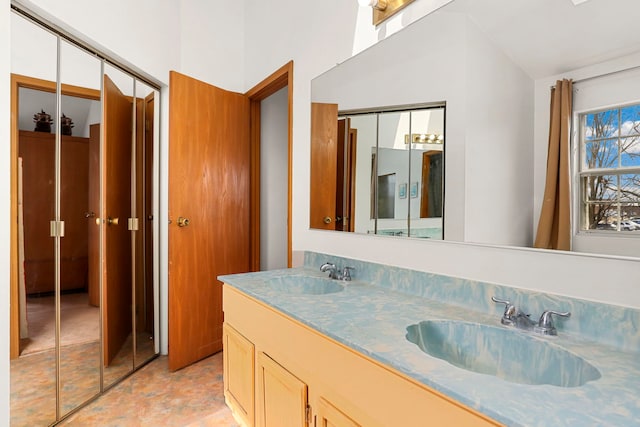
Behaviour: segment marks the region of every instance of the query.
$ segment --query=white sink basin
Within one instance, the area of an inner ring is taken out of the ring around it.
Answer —
[[[601,377],[599,370],[582,358],[552,343],[519,331],[467,322],[434,320],[421,322],[407,327],[406,339],[415,344],[424,352],[434,357],[444,360],[457,367],[471,371],[495,376],[510,382],[533,385],[547,384],[562,387],[577,387]]]
[[[265,284],[275,290],[281,292],[296,295],[301,295],[305,294],[312,295],[318,295],[339,292],[344,290],[344,286],[334,279],[319,277],[300,275],[285,275],[270,279]]]

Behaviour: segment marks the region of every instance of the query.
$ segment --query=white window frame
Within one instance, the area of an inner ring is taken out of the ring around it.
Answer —
[[[588,115],[596,114],[601,112],[618,110],[618,129],[622,126],[621,111],[625,108],[632,106],[640,106],[640,101],[613,105],[603,108],[591,109],[574,113],[572,123],[574,128],[573,137],[574,153],[572,157],[574,164],[574,178],[573,182],[575,191],[574,203],[576,224],[576,235],[598,235],[614,237],[623,237],[640,238],[640,229],[634,231],[620,230],[620,220],[618,220],[618,226],[616,230],[588,229],[586,210],[585,192],[582,187],[584,178],[589,176],[606,175],[612,175],[618,177],[618,183],[621,175],[634,174],[640,174],[640,167],[621,167],[622,157],[619,151],[616,167],[609,168],[587,169],[586,156],[586,119]],[[617,196],[614,203],[617,204],[618,218],[620,218],[621,206],[625,203],[620,200],[620,189],[618,185]],[[628,137],[628,135],[621,135],[616,136],[602,139],[620,139]],[[617,143],[618,149],[621,144]]]

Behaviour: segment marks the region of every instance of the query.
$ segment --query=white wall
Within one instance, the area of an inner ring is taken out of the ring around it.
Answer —
[[[227,90],[239,92],[244,92],[244,25],[245,1],[195,0],[184,1],[164,0],[168,2],[180,5],[180,71],[191,76]]]
[[[465,242],[485,243],[531,247],[533,242],[530,226],[532,219],[533,201],[531,196],[533,192],[533,125],[534,85],[531,79],[496,47],[486,37],[473,23],[469,22],[467,29],[467,102],[465,160]],[[450,165],[447,141],[445,156],[447,160],[445,168]],[[451,185],[445,182],[445,195],[449,192]]]
[[[261,102],[261,124],[260,128],[261,136],[260,165],[260,205],[261,209],[260,218],[260,269],[265,270],[286,268],[288,264],[288,236],[287,232],[288,216],[288,88],[283,88]]]
[[[377,122],[375,115],[365,115],[351,117],[351,128],[357,129],[356,175],[355,214],[355,233],[369,233],[374,231],[374,222],[371,218],[371,175],[372,151],[376,145],[376,132]]]

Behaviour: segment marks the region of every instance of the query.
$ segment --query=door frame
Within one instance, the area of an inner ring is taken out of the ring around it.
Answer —
[[[250,266],[253,271],[260,271],[260,152],[261,142],[260,138],[261,114],[261,101],[283,88],[288,87],[288,205],[287,210],[288,214],[287,223],[287,266],[292,268],[292,188],[293,134],[292,130],[293,122],[293,61],[291,60],[245,93],[250,102],[250,231]]]
[[[11,200],[10,210],[11,214],[10,239],[10,359],[18,358],[20,351],[19,315],[18,244],[18,203],[17,198],[18,176],[18,144],[19,126],[18,122],[19,102],[19,88],[26,88],[55,93],[57,86],[56,82],[36,78],[12,73],[11,78],[10,100],[11,104],[11,140],[10,155],[11,159],[10,174],[10,196]],[[61,84],[61,94],[88,99],[101,100],[101,91],[66,84]]]

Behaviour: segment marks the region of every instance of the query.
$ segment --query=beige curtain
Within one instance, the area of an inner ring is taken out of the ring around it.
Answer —
[[[567,250],[571,250],[570,177],[570,133],[572,109],[572,81],[565,79],[557,82],[551,93],[551,106],[546,181],[543,203],[539,220],[534,247],[538,248]]]

